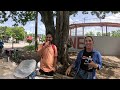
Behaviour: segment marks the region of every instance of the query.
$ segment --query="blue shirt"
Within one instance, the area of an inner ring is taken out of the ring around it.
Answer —
[[[3,48],[4,43],[0,41],[0,47]]]
[[[76,61],[74,63],[74,69],[76,70],[76,74],[75,77],[80,74],[82,74],[84,75],[82,76],[86,76],[82,73],[85,73],[86,71],[81,69],[80,66],[82,58],[82,57],[84,50],[81,50],[78,54]],[[101,69],[102,65],[102,58],[100,52],[93,49],[92,52],[93,52],[93,56],[92,59],[94,63],[98,64],[98,69]],[[87,72],[87,75],[85,78],[86,79],[96,79],[96,69],[93,69],[93,72]]]

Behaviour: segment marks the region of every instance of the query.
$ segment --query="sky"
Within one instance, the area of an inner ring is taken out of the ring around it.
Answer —
[[[84,15],[79,11],[75,16],[75,18],[72,14],[69,19],[70,23],[69,21],[70,24],[77,23],[83,23],[84,21],[84,17],[85,19],[86,24],[87,22],[91,23],[89,22],[100,22],[100,19],[97,18],[96,15],[91,15],[90,13],[88,14],[84,14]],[[107,14],[105,18],[106,19],[102,19],[101,22],[109,22],[120,23],[120,13],[114,14],[110,14],[112,13],[108,14]],[[23,26],[26,32],[27,30],[27,33],[34,33],[35,31],[35,21],[30,21],[32,22],[28,22],[25,26]],[[41,17],[39,13],[38,18],[38,34],[45,34],[45,27],[43,23],[41,21]],[[102,30],[102,28],[100,27],[85,27],[85,33],[89,32],[91,31],[95,33],[97,32],[101,32]],[[0,26],[8,26],[10,27],[15,23],[11,20],[13,19],[9,19],[8,21],[3,24],[0,24]],[[120,28],[108,27],[108,31],[116,30],[120,29]],[[78,35],[82,35],[82,28],[78,28],[78,33],[77,33]],[[74,35],[75,33],[74,31],[76,30],[72,30],[72,35]],[[103,29],[105,32],[105,27]],[[22,26],[21,24],[20,26]],[[54,20],[55,22],[55,19]]]

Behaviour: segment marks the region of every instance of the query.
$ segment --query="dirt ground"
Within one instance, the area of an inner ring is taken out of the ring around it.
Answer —
[[[0,59],[0,79],[15,79],[13,75],[13,73],[16,67],[17,67],[16,63],[9,61],[10,62],[6,62],[6,60],[2,59]]]
[[[102,56],[103,66],[101,70],[97,71],[97,79],[120,79],[120,56]],[[0,59],[0,79],[16,79],[13,77],[13,73],[15,69],[17,66],[17,64],[13,62],[9,61],[8,63],[6,60],[7,59]],[[22,51],[21,55],[22,57],[20,58],[27,59],[27,57],[29,57],[28,59],[30,58],[37,59],[33,57],[37,57],[35,56],[33,56],[36,55],[36,53],[34,53],[34,55],[33,54],[32,52],[32,54],[30,53],[24,54]],[[76,58],[76,54],[72,55],[74,54],[70,55],[70,58],[73,60],[77,59]],[[7,48],[9,48],[12,47],[8,44],[7,43],[5,47]],[[24,46],[20,46],[16,44],[16,45],[13,46],[17,47],[22,47]],[[21,45],[25,45],[26,46],[25,44],[21,44]],[[26,56],[26,58],[22,58],[24,57]]]
[[[101,70],[97,71],[97,79],[120,79],[120,57],[114,56],[102,56],[103,64],[103,66]],[[0,59],[0,79],[16,79],[13,77],[13,73],[15,69],[17,66],[14,62],[8,61],[10,62],[6,62],[6,60],[4,59]],[[72,56],[69,58],[72,58],[74,61],[76,58],[76,56]]]
[[[97,71],[97,78],[100,79],[120,79],[120,56],[102,56],[103,62],[103,68],[99,71]]]
[[[97,71],[97,79],[120,79],[120,56],[102,56],[102,59],[103,65],[101,70]],[[70,56],[71,59],[73,60],[77,59],[76,58],[75,54],[74,56]]]

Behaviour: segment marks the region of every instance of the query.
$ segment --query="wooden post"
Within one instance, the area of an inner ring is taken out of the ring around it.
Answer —
[[[68,31],[70,31],[69,35],[71,38],[71,29]]]
[[[103,35],[103,25],[102,27],[102,37]]]
[[[106,27],[106,37],[107,35],[107,25]]]
[[[83,27],[83,37],[84,35],[84,25]]]
[[[76,42],[77,40],[77,26],[75,26],[75,34]],[[77,42],[76,43],[76,50],[77,48]]]

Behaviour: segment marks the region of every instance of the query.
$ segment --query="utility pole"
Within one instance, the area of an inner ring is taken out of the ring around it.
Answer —
[[[84,35],[84,25],[83,27],[83,37]],[[85,16],[84,18],[84,24],[85,22]]]
[[[101,26],[102,30],[102,37],[103,35],[103,26]],[[101,19],[103,18],[99,17],[100,21],[101,24]]]
[[[12,35],[12,48],[13,50],[14,38],[13,33]]]
[[[38,46],[37,37],[38,25],[38,11],[36,11],[36,15],[35,26],[35,49],[36,51],[38,47],[36,46]]]

